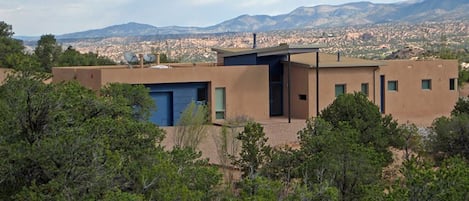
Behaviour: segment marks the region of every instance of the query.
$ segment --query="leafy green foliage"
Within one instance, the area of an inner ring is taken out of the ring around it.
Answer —
[[[24,47],[21,41],[12,38],[12,37],[14,33],[12,30],[12,26],[8,24],[3,21],[0,21],[0,67],[14,67],[16,63],[15,62],[15,58],[25,56],[24,52],[23,54]]]
[[[467,146],[469,143],[469,115],[463,114],[465,115],[461,115],[450,117],[442,117],[435,120],[432,126],[433,130],[430,136],[430,150],[433,155],[435,159],[440,160],[449,157],[459,155],[469,160],[469,147]]]
[[[15,34],[14,33],[12,30],[12,26],[8,24],[3,21],[0,21],[0,37],[11,37]]]
[[[438,200],[469,200],[469,192],[466,191],[469,187],[469,165],[462,159],[458,157],[454,157],[445,160],[438,168],[433,167],[432,164],[416,160],[415,158],[406,162],[403,171],[405,179],[396,184],[387,196],[387,200],[423,200],[427,201]]]
[[[281,188],[282,186],[280,182],[262,177],[256,177],[254,178],[246,178],[242,180],[239,184],[241,192],[239,196],[240,200],[247,201],[263,201],[278,200],[281,195]]]
[[[212,195],[212,187],[218,184],[220,177],[214,168],[208,166],[207,161],[198,159],[200,154],[185,150],[164,151],[160,144],[164,136],[164,131],[148,121],[142,120],[141,116],[136,114],[136,105],[140,107],[139,114],[147,114],[145,102],[149,97],[138,97],[147,95],[141,86],[110,85],[105,89],[106,95],[100,96],[74,82],[55,84],[43,84],[44,75],[31,72],[20,72],[9,78],[6,83],[0,87],[0,108],[3,112],[0,116],[0,200],[149,200],[158,198],[158,200],[208,200]]]
[[[430,154],[438,161],[440,161],[446,158],[457,156],[459,155],[467,160],[469,159],[469,147],[467,146],[469,143],[469,100],[466,98],[460,98],[451,113],[451,117],[442,117],[438,118],[433,122],[432,127],[432,131],[429,136],[428,145]]]
[[[82,66],[105,65],[115,65],[115,62],[107,58],[91,52],[83,54],[77,51],[70,46],[62,53],[62,48],[57,42],[54,35],[49,34],[41,36],[33,55],[26,53],[22,41],[12,38],[13,35],[12,26],[0,20],[0,67],[13,68],[19,70],[31,70],[45,72],[51,72],[51,67],[62,66]]]
[[[238,159],[234,160],[233,165],[239,166],[242,172],[243,176],[248,178],[253,179],[258,176],[259,170],[266,163],[270,156],[271,151],[271,147],[268,145],[266,143],[268,139],[265,135],[263,128],[259,123],[249,122],[244,128],[244,130],[236,137],[241,143],[241,151]]]
[[[167,55],[163,53],[160,53],[160,62],[163,63],[176,63],[179,61],[175,59],[172,59]]]
[[[72,46],[69,46],[60,56],[58,59],[57,66],[86,66],[107,65],[115,65],[115,62],[105,57],[99,56],[96,54],[91,52],[83,54],[74,49]]]
[[[360,143],[360,135],[358,131],[350,126],[345,122],[340,123],[337,127],[322,119],[309,120],[306,128],[299,132],[299,136],[302,147],[300,151],[302,160],[300,171],[300,176],[307,184],[310,189],[318,185],[323,186],[331,183],[338,191],[340,200],[359,200],[367,195],[367,186],[374,186],[379,184],[381,172],[385,159],[383,155],[372,147]]]
[[[208,114],[209,116],[207,105],[197,104],[196,105],[195,101],[191,101],[191,102],[183,111],[177,124],[176,130],[175,145],[178,147],[186,147],[196,149],[201,142],[207,135],[207,127],[206,125],[208,121]]]
[[[40,36],[42,37],[38,40],[36,50],[35,48],[34,54],[38,59],[41,68],[46,72],[51,72],[52,67],[57,65],[58,60],[62,51],[60,45],[58,45],[54,35],[48,34]]]
[[[460,97],[456,103],[456,106],[455,104],[454,108],[451,113],[452,116],[456,116],[464,114],[469,115],[469,99],[466,97]]]
[[[334,127],[338,127],[342,122],[346,122],[351,128],[358,131],[358,142],[366,146],[371,145],[375,150],[387,154],[388,162],[390,159],[390,153],[388,153],[387,148],[391,146],[401,147],[403,142],[399,137],[398,123],[389,116],[382,117],[378,107],[367,99],[368,98],[361,93],[356,93],[352,94],[345,94],[336,98],[332,104],[327,107],[321,112],[320,117],[331,124]]]
[[[137,120],[147,121],[152,111],[156,109],[155,103],[152,98],[148,96],[149,92],[149,89],[142,85],[133,85],[118,83],[112,83],[102,88],[100,92],[101,96],[115,99],[123,104],[128,107],[132,108],[132,117]]]

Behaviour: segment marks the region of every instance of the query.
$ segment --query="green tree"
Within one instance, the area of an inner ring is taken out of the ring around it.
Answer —
[[[15,34],[14,33],[12,30],[12,26],[3,21],[0,21],[0,37],[11,37]]]
[[[156,106],[153,99],[149,95],[149,89],[142,85],[133,85],[118,83],[111,83],[100,90],[101,96],[116,99],[126,106],[132,109],[131,114],[134,119],[138,120],[147,121],[150,116],[151,112],[156,109]]]
[[[12,37],[14,33],[12,30],[12,26],[8,24],[3,21],[0,21],[0,67],[6,67],[10,68],[17,67],[15,66],[21,64],[23,57],[24,57],[28,56],[23,52],[24,48],[22,41],[14,39]],[[20,62],[18,59],[21,58]]]
[[[91,52],[83,54],[74,49],[72,46],[69,46],[60,56],[57,63],[58,66],[85,66],[106,65],[115,65],[115,62],[105,57],[103,57]]]
[[[172,59],[164,53],[161,53],[160,56],[160,62],[163,63],[176,63],[179,61],[177,60]]]
[[[321,112],[320,117],[331,124],[334,127],[338,127],[342,122],[346,122],[353,129],[357,130],[359,143],[367,146],[370,145],[376,150],[387,155],[387,162],[391,161],[391,153],[387,150],[389,146],[402,147],[403,143],[403,140],[399,134],[398,124],[391,116],[387,115],[383,117],[376,105],[369,101],[365,95],[361,93],[355,93],[353,94],[344,94],[336,98],[332,104],[327,107]]]
[[[469,146],[468,148],[469,140],[469,115],[463,114],[458,116],[448,117],[442,117],[435,120],[432,126],[432,132],[429,137],[429,142],[430,151],[435,158],[439,161],[446,158],[454,156],[459,155],[469,160]]]
[[[138,200],[142,197],[146,200],[156,199],[161,200],[208,200],[212,195],[212,188],[219,183],[219,175],[213,167],[209,167],[207,161],[198,159],[201,154],[188,151],[165,151],[160,144],[165,132],[153,124],[135,117],[135,103],[142,99],[135,97],[142,94],[122,94],[128,89],[119,85],[110,85],[106,90],[117,93],[109,93],[105,96],[97,96],[95,92],[85,88],[74,82],[54,84],[44,84],[45,74],[30,72],[20,72],[8,78],[4,85],[0,86],[0,108],[2,112],[0,116],[0,200],[80,200],[123,199]],[[141,90],[141,86],[130,86],[128,92]]]
[[[469,115],[469,98],[467,97],[460,97],[456,103],[456,104],[451,112],[452,117],[453,116],[456,116],[464,114]]]
[[[41,36],[40,40],[38,40],[37,45],[34,51],[34,53],[38,60],[43,71],[47,72],[51,72],[52,67],[57,66],[59,58],[62,52],[62,48],[61,47],[57,42],[54,35],[50,34],[46,34]]]
[[[402,171],[405,177],[402,181],[397,181],[386,198],[386,200],[404,200],[421,201],[458,200],[469,200],[469,192],[466,191],[469,187],[469,166],[461,157],[454,157],[444,160],[443,162],[439,167],[435,167],[430,163],[413,159],[405,163]]]
[[[467,160],[469,159],[469,147],[466,145],[469,144],[469,127],[466,125],[469,125],[469,100],[466,98],[459,98],[451,113],[451,117],[442,117],[438,118],[433,122],[432,126],[432,130],[427,141],[427,145],[429,153],[438,161],[440,161],[446,158],[457,156],[459,155]]]
[[[208,112],[207,105],[197,104],[196,105],[195,101],[191,101],[186,107],[182,113],[176,127],[175,145],[178,147],[186,147],[191,148],[195,150],[205,137],[206,137],[207,133]]]
[[[267,162],[270,156],[272,148],[266,144],[268,139],[265,135],[263,128],[259,123],[249,122],[244,128],[244,130],[236,137],[241,143],[241,148],[238,159],[234,160],[233,165],[240,167],[243,177],[246,178],[253,179],[258,176],[260,168]]]
[[[346,122],[342,122],[336,127],[326,121],[319,118],[314,120],[308,120],[306,128],[299,132],[299,137],[301,145],[301,153],[300,176],[311,190],[319,188],[327,189],[330,184],[339,191],[338,198],[341,200],[360,200],[367,196],[371,189],[379,186],[381,172],[385,159],[382,153],[378,152],[371,146],[366,146],[360,142],[360,133]],[[336,199],[330,196],[334,194],[324,194],[329,195],[322,199]]]

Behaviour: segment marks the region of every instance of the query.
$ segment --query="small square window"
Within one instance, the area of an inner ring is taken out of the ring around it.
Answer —
[[[361,86],[361,92],[367,96],[369,95],[369,87],[368,83],[362,83]]]
[[[346,85],[344,84],[336,84],[335,87],[335,96],[337,97],[342,94],[345,94],[346,92]]]
[[[388,91],[398,91],[398,81],[394,80],[392,81],[388,81]]]
[[[432,86],[431,79],[426,79],[422,80],[421,84],[421,88],[424,90],[431,90]]]
[[[305,94],[299,94],[299,99],[302,100],[307,100],[307,95]]]
[[[456,79],[455,78],[451,78],[450,80],[449,78],[449,90],[455,90],[456,88],[457,82],[456,84]]]

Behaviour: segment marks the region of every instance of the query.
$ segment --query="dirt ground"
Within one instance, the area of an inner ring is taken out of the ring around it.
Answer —
[[[286,144],[293,145],[297,144],[297,132],[304,128],[306,125],[306,119],[292,119],[290,124],[288,123],[288,119],[283,117],[279,117],[277,118],[272,118],[268,120],[259,122],[263,127],[267,138],[268,136],[268,143],[272,146],[281,146]],[[199,146],[199,150],[202,151],[202,158],[208,158],[210,163],[215,164],[221,164],[217,152],[217,146],[215,140],[215,135],[220,135],[221,131],[221,126],[209,125],[207,131],[208,129],[208,134],[203,140]],[[175,145],[175,127],[162,127],[166,132],[166,137],[162,143],[168,150]]]

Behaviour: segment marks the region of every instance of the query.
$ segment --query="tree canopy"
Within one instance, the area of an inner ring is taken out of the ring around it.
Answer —
[[[0,67],[13,68],[19,70],[31,70],[45,72],[51,72],[51,67],[64,66],[83,66],[106,65],[115,65],[115,62],[107,58],[91,52],[85,53],[81,53],[70,46],[63,52],[61,45],[57,41],[54,35],[50,34],[42,35],[38,42],[33,54],[26,52],[22,41],[12,38],[13,35],[12,26],[0,20]]]
[[[7,79],[6,83],[0,87],[0,108],[2,112],[0,116],[0,200],[92,200],[129,198],[151,200],[206,200],[213,196],[213,187],[218,184],[220,177],[214,168],[208,166],[207,161],[199,159],[200,154],[188,149],[164,150],[160,143],[166,133],[147,120],[147,106],[148,94],[144,87],[136,86],[111,85],[102,91],[106,94],[98,97],[95,92],[85,88],[74,82],[51,84],[44,84],[43,79],[48,77],[43,74],[31,72],[19,72]]]

